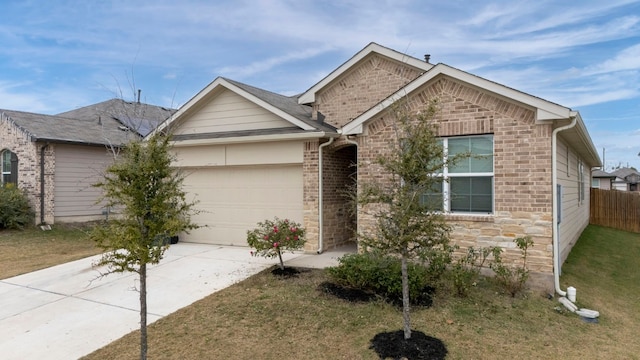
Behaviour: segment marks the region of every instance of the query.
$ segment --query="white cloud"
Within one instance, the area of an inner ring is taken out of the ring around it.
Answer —
[[[640,44],[636,44],[621,51],[614,57],[599,64],[591,66],[585,69],[585,74],[589,75],[628,70],[636,70],[640,69]]]

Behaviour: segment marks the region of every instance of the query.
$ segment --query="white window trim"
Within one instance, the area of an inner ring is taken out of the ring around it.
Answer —
[[[484,136],[490,135],[492,140],[492,156],[494,156],[494,161],[492,161],[492,172],[464,173],[449,173],[447,164],[444,167],[442,173],[436,175],[443,178],[442,184],[443,202],[443,212],[448,214],[459,215],[470,215],[474,216],[481,215],[493,215],[495,212],[495,156],[494,134],[484,134],[482,135],[476,135],[460,136],[441,138],[445,163],[448,158],[448,140],[458,138],[466,138]],[[485,212],[455,212],[450,210],[450,183],[449,179],[456,177],[491,177],[492,195],[492,212],[489,213]]]
[[[11,176],[11,165],[10,163],[9,169],[5,169],[5,165],[4,158],[5,154],[9,154],[9,163],[11,160],[11,152],[7,150],[2,150],[4,151],[0,151],[0,184],[4,184],[4,179],[5,175],[9,175],[10,178]]]

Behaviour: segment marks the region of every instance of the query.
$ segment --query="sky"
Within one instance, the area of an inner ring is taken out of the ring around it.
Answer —
[[[1,0],[0,9],[0,108],[47,114],[56,114],[114,98],[135,100],[137,89],[141,90],[141,100],[149,104],[178,108],[219,76],[225,77],[285,95],[292,95],[304,92],[372,41],[422,60],[429,53],[432,63],[443,63],[578,111],[582,117],[607,170],[619,165],[640,167],[640,1],[610,0],[465,1],[399,0],[376,1],[358,0],[335,1],[303,0],[100,0]]]

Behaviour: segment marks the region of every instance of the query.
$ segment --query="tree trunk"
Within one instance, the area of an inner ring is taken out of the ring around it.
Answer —
[[[411,338],[410,313],[409,283],[408,282],[408,269],[407,258],[405,254],[402,255],[401,262],[402,290],[403,314],[404,336],[405,340]]]
[[[146,264],[142,263],[140,267],[140,273],[139,271],[140,281],[140,360],[147,360],[147,317],[146,280],[147,276],[146,271]]]
[[[280,249],[278,248],[276,249],[279,257],[280,264],[280,268],[283,272],[285,270],[284,265]]]

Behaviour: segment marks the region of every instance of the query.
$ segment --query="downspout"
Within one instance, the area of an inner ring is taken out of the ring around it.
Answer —
[[[41,147],[40,152],[40,224],[45,224],[45,209],[44,211],[45,202],[45,151],[49,144],[47,143]]]
[[[318,247],[317,254],[321,254],[323,251],[323,201],[323,148],[332,144],[334,140],[334,137],[330,137],[329,141],[324,143],[320,145],[318,151],[319,155],[318,164],[318,177],[319,175],[318,184],[319,188],[318,193],[319,229],[318,233],[319,235]]]
[[[572,128],[577,124],[577,114],[570,116],[571,120],[570,124],[556,128],[552,133],[552,213],[553,229],[552,233],[553,245],[553,254],[554,282],[555,290],[561,297],[559,300],[566,308],[580,316],[587,318],[596,318],[600,316],[598,311],[587,309],[579,309],[575,304],[576,289],[572,287],[568,287],[568,299],[567,293],[560,288],[559,275],[560,277],[560,262],[558,230],[558,207],[560,199],[558,199],[557,188],[558,183],[557,178],[557,134],[562,131]]]

